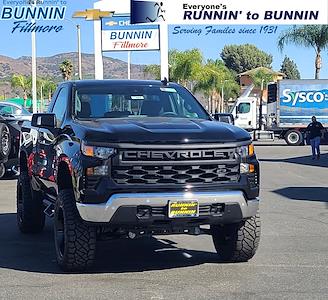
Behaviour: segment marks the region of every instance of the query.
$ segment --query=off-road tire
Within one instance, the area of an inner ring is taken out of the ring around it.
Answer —
[[[10,131],[7,125],[3,123],[0,123],[0,159],[3,159],[8,158],[9,155],[11,150],[11,138]]]
[[[71,189],[64,189],[59,192],[55,206],[54,221],[54,233],[56,253],[57,261],[60,267],[65,271],[73,272],[85,270],[93,265],[95,259],[96,245],[96,228],[88,225],[81,218],[77,210],[74,194]]]
[[[16,197],[17,211],[17,223],[19,228],[22,233],[38,233],[42,231],[44,227],[45,221],[45,217],[41,194],[37,192],[33,191],[27,171],[21,171],[17,183],[17,193]]]
[[[213,242],[220,259],[225,262],[245,262],[252,258],[255,254],[259,244],[260,236],[260,217],[258,213],[257,215],[239,223],[234,224],[230,224],[219,226],[220,225],[211,226],[211,230],[212,234]]]

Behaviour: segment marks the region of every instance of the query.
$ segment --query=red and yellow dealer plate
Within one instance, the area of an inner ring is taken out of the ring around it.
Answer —
[[[194,200],[190,200],[192,201],[169,201],[169,208],[168,212],[169,214],[169,218],[173,218],[192,217],[198,217],[199,213],[199,205],[198,201]]]

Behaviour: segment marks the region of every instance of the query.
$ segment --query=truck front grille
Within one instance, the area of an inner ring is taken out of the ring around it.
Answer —
[[[136,163],[135,165],[123,166],[117,166],[112,169],[112,177],[117,184],[151,185],[168,184],[178,184],[182,185],[189,184],[203,184],[226,183],[237,182],[239,179],[239,164],[211,164],[189,165],[163,165],[158,166],[154,165],[139,165]]]

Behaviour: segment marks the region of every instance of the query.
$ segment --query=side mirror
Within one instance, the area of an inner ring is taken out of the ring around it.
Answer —
[[[56,126],[56,118],[55,114],[49,113],[36,113],[38,114],[33,114],[32,119],[31,126],[36,127],[43,128],[54,129]]]

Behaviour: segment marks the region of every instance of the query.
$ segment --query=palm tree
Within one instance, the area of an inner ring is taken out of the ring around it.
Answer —
[[[47,104],[49,104],[51,100],[52,94],[55,90],[57,86],[51,79],[43,78],[38,78],[37,80],[38,92],[38,96],[41,101],[40,103],[41,107],[41,111],[44,111],[45,106],[44,99],[44,95],[46,95],[47,100]]]
[[[214,61],[209,59],[206,64],[200,69],[197,78],[197,82],[193,90],[196,91],[202,91],[208,98],[208,110],[213,113],[214,112],[221,112],[224,110],[223,93],[223,89],[227,99],[228,98],[237,96],[239,88],[231,71],[226,67],[222,61],[218,60]]]
[[[193,84],[202,68],[203,64],[203,55],[199,49],[192,49],[191,50],[187,50],[181,52],[177,50],[171,50],[169,54],[170,74],[170,78],[174,81],[180,83],[186,87],[189,85],[189,88],[192,89]]]
[[[27,77],[23,75],[18,75],[14,74],[12,77],[11,81],[11,85],[13,88],[17,88],[22,90],[23,91],[24,107],[26,107],[26,101],[29,96],[31,96],[32,82],[31,77]]]
[[[304,25],[302,26],[294,26],[284,32],[282,32],[278,40],[278,47],[282,50],[286,44],[292,43],[298,46],[303,46],[311,48],[314,48],[316,54],[315,63],[315,79],[319,79],[320,74],[320,70],[322,66],[322,60],[321,53],[324,49],[328,48],[328,25]]]
[[[251,74],[250,72],[250,76],[252,79],[253,83],[256,88],[261,88],[261,90],[269,84],[267,83],[273,82],[275,78],[275,72],[269,69],[259,67],[259,68],[254,69],[254,70]]]
[[[43,84],[43,91],[46,96],[47,94],[47,99],[50,103],[53,92],[56,90],[57,87],[57,84],[53,81],[50,79],[44,79]]]
[[[169,77],[170,81],[174,81],[192,89],[193,82],[195,81],[203,65],[203,57],[201,51],[198,49],[194,49],[183,51],[179,51],[174,49],[169,51]],[[144,70],[144,74],[145,76],[149,75],[156,79],[160,79],[160,65],[156,65],[152,64],[145,67]]]
[[[65,81],[70,79],[72,75],[73,70],[73,66],[72,62],[66,59],[60,64],[59,68],[62,74],[63,78]]]
[[[150,76],[154,79],[156,80],[160,80],[161,78],[161,73],[160,66],[156,64],[152,64],[145,66],[145,67],[143,71],[145,77]]]

